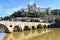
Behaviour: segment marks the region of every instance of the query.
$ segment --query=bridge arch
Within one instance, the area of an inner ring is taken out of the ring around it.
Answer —
[[[21,30],[19,26],[14,26],[13,31],[13,32],[17,32],[18,31],[19,32]]]
[[[43,25],[39,24],[38,23],[37,28],[42,28],[42,26]]]
[[[50,28],[51,26],[51,24],[49,24],[45,27]]]
[[[49,27],[47,28],[53,28],[54,27],[53,24],[51,24],[47,26]]]
[[[35,26],[32,26],[32,29],[36,29]]]
[[[3,32],[8,33],[9,31],[6,25],[2,24],[0,24],[0,32]]]
[[[25,27],[24,25],[24,30],[30,30],[30,27],[26,25]]]
[[[44,25],[44,29],[45,28],[48,26]]]

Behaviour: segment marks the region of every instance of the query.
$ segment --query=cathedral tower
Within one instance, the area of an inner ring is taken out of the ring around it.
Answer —
[[[36,12],[36,3],[32,1],[30,1],[30,3],[28,5],[28,10],[31,14],[32,13]]]

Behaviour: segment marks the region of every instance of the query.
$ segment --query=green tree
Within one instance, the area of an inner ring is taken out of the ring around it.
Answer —
[[[56,23],[60,23],[60,16],[56,18],[55,21]]]
[[[15,12],[10,16],[13,17],[21,17],[21,12],[19,11]]]
[[[9,20],[10,18],[11,17],[7,16],[2,19],[4,20]]]

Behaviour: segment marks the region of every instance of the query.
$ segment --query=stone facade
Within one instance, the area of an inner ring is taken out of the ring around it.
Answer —
[[[4,25],[4,28],[6,28],[5,31],[9,32],[13,32],[14,27],[16,26],[20,27],[18,28],[23,31],[26,26],[28,26],[28,28],[32,30],[33,25],[36,30],[38,26],[38,24],[39,26],[40,24],[43,29],[45,24],[47,28],[48,26],[49,25],[53,23],[46,23],[34,22],[25,22],[13,21],[0,21],[0,25]]]
[[[43,8],[37,7],[35,3],[31,4],[28,4],[27,8],[22,8],[20,10],[21,12],[24,12],[22,11],[21,10],[23,9],[24,11],[25,12],[31,12],[29,13],[38,12],[45,12],[50,13],[51,12],[51,8]]]

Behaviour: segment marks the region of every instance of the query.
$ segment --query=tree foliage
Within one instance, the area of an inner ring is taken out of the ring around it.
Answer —
[[[6,16],[2,19],[7,20],[18,17],[42,17],[47,15],[47,13],[45,12],[41,12],[29,13],[25,12],[23,15],[22,12],[18,11],[16,13],[15,11],[12,15],[8,16]]]
[[[49,26],[51,28],[60,28],[60,17],[58,17],[55,19],[55,23]]]

